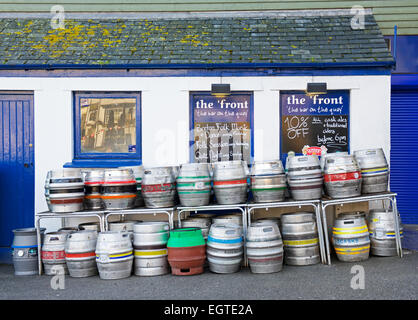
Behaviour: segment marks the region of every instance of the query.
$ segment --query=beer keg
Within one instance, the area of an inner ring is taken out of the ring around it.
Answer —
[[[226,215],[219,215],[212,218],[212,224],[236,224],[242,227],[243,223],[242,218],[242,214],[228,214]]]
[[[166,222],[139,222],[134,224],[134,274],[140,276],[154,276],[167,274],[169,271],[169,265],[167,259],[168,252],[167,249],[167,244],[169,237],[169,224]]]
[[[173,207],[175,204],[176,188],[175,177],[172,167],[158,167],[156,168],[145,169],[142,184],[142,193],[145,203],[146,207],[151,208],[156,208]]]
[[[211,179],[208,164],[202,163],[189,163],[187,164],[182,164],[179,170],[179,174],[176,181],[177,185],[177,190],[180,202],[182,206],[203,206],[209,204],[211,187]]]
[[[293,200],[303,200],[320,199],[322,194],[322,183],[323,179],[318,157],[314,155],[309,155],[305,156],[296,156],[288,157],[288,173],[287,178]]]
[[[52,232],[44,235],[44,239],[41,252],[41,259],[44,267],[44,271],[46,275],[64,274],[68,274],[68,269],[66,264],[65,255],[65,245],[68,233],[62,232]]]
[[[285,257],[285,263],[289,265],[312,265],[320,262],[320,257],[318,232],[315,220],[315,216],[313,213],[305,212],[296,212],[298,213],[281,214],[281,228],[283,240]]]
[[[84,201],[84,208],[88,210],[100,210],[104,208],[104,205],[101,198],[101,189],[103,184],[104,176],[104,170],[86,170],[84,178],[84,190],[85,194]]]
[[[283,201],[285,199],[286,177],[283,166],[280,160],[275,161],[255,161],[252,166],[250,175],[251,181],[251,190],[254,197],[254,202],[258,203]]]
[[[39,273],[38,264],[38,246],[36,228],[20,228],[13,230],[14,235],[13,242],[11,247],[13,250],[12,254],[13,256],[14,274],[18,276],[31,275],[35,275]],[[46,229],[41,227],[40,231],[41,235],[41,242]]]
[[[135,205],[137,189],[137,183],[131,169],[106,169],[104,172],[104,179],[102,187],[102,193],[101,197],[104,204],[105,209],[110,210],[117,210],[130,209],[134,207]]]
[[[133,241],[133,232],[134,224],[139,222],[141,221],[121,221],[119,222],[110,222],[109,225],[109,231],[123,231],[128,233],[130,237],[131,241]]]
[[[216,223],[211,225],[207,242],[207,259],[209,263],[209,270],[215,273],[233,273],[239,271],[243,258],[243,236],[242,227],[235,224],[218,224]]]
[[[92,230],[83,230],[71,233],[67,236],[67,240],[65,244],[65,258],[69,273],[71,277],[88,277],[97,275],[98,271],[97,271],[95,250],[97,239],[97,232]]]
[[[382,148],[378,148],[376,149],[368,149],[355,151],[354,154],[355,157],[361,170],[362,178],[362,193],[368,194],[369,193],[374,193],[385,192],[388,190],[389,172],[389,167],[384,153]]]
[[[279,228],[277,224],[266,222],[260,222],[251,225],[247,230],[246,243],[246,248],[247,256],[251,272],[256,273],[272,273],[281,271],[283,263],[283,245]]]
[[[218,204],[236,204],[245,203],[247,200],[247,184],[248,168],[245,162],[240,160],[235,160],[233,161],[223,161],[214,163],[213,184],[214,193]]]
[[[331,197],[335,199],[359,196],[361,195],[361,189],[362,177],[359,166],[353,155],[344,155],[336,157],[328,157],[325,162],[324,171],[324,181],[327,194]]]
[[[104,232],[100,232],[97,239],[96,252],[96,261],[100,279],[122,279],[130,276],[132,272],[133,258],[133,249],[131,240],[129,234],[123,231],[108,231]]]
[[[395,229],[395,222],[393,218],[393,212],[388,210],[370,210],[368,220],[368,225],[371,247],[370,254],[378,256],[396,256],[397,254],[396,240]],[[399,227],[400,237],[403,238],[403,228],[401,225],[400,218],[398,215],[398,223]]]
[[[83,177],[81,171],[78,169],[61,169],[48,172],[49,178],[49,183],[48,187],[49,191],[49,201],[50,205],[49,208],[51,212],[63,213],[74,212],[83,210],[84,188]]]
[[[144,201],[142,195],[142,181],[144,170],[143,166],[129,166],[125,167],[120,167],[120,169],[131,169],[133,172],[137,185],[137,191],[136,196],[135,207],[143,207],[144,205]]]
[[[82,223],[78,225],[78,229],[81,230],[89,230],[99,232],[101,231],[100,223],[98,222],[89,222],[85,223]]]
[[[335,220],[333,229],[332,230],[332,240],[337,257],[340,261],[349,262],[356,262],[368,259],[370,250],[370,242],[369,233],[363,213],[348,213],[339,215]]]
[[[321,154],[320,161],[320,165],[322,172],[324,171],[325,163],[326,159],[329,159],[333,157],[337,157],[341,156],[348,155],[348,152],[336,152],[334,153],[327,153]]]

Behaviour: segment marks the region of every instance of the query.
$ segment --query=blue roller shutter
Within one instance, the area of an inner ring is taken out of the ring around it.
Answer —
[[[401,217],[402,223],[407,224],[418,224],[418,157],[417,153],[418,149],[418,90],[412,91],[392,91],[391,98],[391,134],[390,173],[390,190],[397,193],[398,207]]]

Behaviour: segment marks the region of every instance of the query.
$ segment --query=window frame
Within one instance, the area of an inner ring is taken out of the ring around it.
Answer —
[[[118,165],[127,165],[142,164],[142,119],[141,96],[141,92],[114,91],[110,92],[106,91],[73,91],[73,108],[74,112],[73,121],[73,163],[91,167],[92,166],[100,166],[100,162],[103,162],[107,165],[111,164]],[[80,100],[88,98],[86,99],[121,98],[136,98],[136,152],[130,153],[87,153],[81,152],[81,115]]]
[[[210,96],[212,92],[208,91],[189,91],[189,133],[190,131],[189,140],[189,159],[190,163],[194,163],[194,142],[195,144],[194,137],[194,108],[193,101],[195,95],[206,95]],[[251,166],[254,160],[254,91],[231,91],[230,95],[250,95],[250,105],[249,109],[250,115],[250,124],[251,128],[250,133],[251,134],[250,141],[251,144],[250,149],[250,162],[246,165]]]

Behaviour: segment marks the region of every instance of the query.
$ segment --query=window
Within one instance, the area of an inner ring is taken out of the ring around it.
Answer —
[[[141,116],[140,93],[118,92],[109,93],[101,92],[74,92],[75,114],[75,121],[74,162],[90,160],[97,160],[107,162],[120,163],[128,165],[132,163],[138,164],[141,160]]]
[[[234,160],[243,160],[250,164],[253,157],[253,94],[250,92],[234,92],[227,96],[221,98],[213,96],[208,92],[202,92],[198,93],[191,93],[190,98],[190,110],[191,114],[190,119],[191,136],[190,137],[190,162],[212,162]]]

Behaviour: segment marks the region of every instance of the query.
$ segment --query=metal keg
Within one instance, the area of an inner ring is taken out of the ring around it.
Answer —
[[[281,160],[276,161],[255,161],[252,166],[250,175],[251,181],[251,190],[254,197],[254,202],[258,203],[283,201],[285,199],[286,181],[286,177]]]
[[[175,205],[176,189],[175,177],[172,167],[159,167],[155,168],[145,169],[142,184],[142,193],[145,203],[146,207],[153,208],[157,208],[172,207]]]
[[[84,188],[83,177],[81,171],[78,169],[61,169],[48,172],[49,178],[49,200],[50,204],[49,209],[52,212],[63,213],[80,211],[83,210]]]
[[[324,170],[326,158],[327,159],[334,157],[338,157],[341,156],[348,155],[348,152],[336,152],[334,153],[327,153],[321,154],[320,161],[320,166],[323,173]]]
[[[12,254],[13,256],[14,274],[18,276],[27,275],[35,275],[39,273],[38,264],[38,248],[36,228],[21,228],[13,230],[14,236],[12,246],[13,252]],[[41,242],[42,240],[43,234],[46,229],[41,227],[40,231],[41,235]]]
[[[236,224],[242,227],[243,223],[241,214],[229,214],[227,215],[219,215],[215,217],[212,218],[212,224]]]
[[[312,265],[320,262],[320,256],[318,232],[314,214],[307,212],[299,212],[297,213],[281,214],[281,228],[283,240],[285,257],[285,263],[289,265]]]
[[[122,279],[130,276],[132,272],[133,260],[133,249],[131,240],[129,234],[123,231],[107,231],[105,232],[100,232],[97,239],[96,251],[96,259],[97,267],[99,271],[99,275],[101,279]]]
[[[95,251],[97,239],[97,232],[92,230],[82,230],[80,231],[74,232],[68,235],[65,245],[65,258],[69,273],[71,277],[90,277],[98,274],[96,263],[96,258]]]
[[[169,237],[169,224],[166,222],[141,222],[134,224],[134,253],[135,257],[134,270],[134,274],[140,276],[152,276],[163,275],[169,273],[169,265],[167,259],[168,252],[167,249],[167,244]]]
[[[303,200],[320,199],[322,194],[322,183],[323,179],[319,161],[317,155],[309,155],[305,156],[296,156],[288,157],[288,173],[287,178],[293,200]]]
[[[247,231],[246,240],[246,248],[247,256],[251,272],[256,273],[272,273],[281,271],[283,264],[283,245],[279,228],[277,224],[266,222],[260,222],[251,225]]]
[[[370,254],[378,256],[396,256],[397,254],[396,240],[395,227],[395,223],[393,217],[393,212],[388,210],[370,210],[368,220],[368,226],[371,245],[371,249]],[[400,237],[403,238],[403,228],[401,225],[400,218],[398,215],[398,223],[399,227]]]
[[[385,192],[388,190],[389,172],[389,168],[384,152],[382,148],[378,148],[376,149],[368,149],[355,151],[354,154],[355,157],[361,170],[362,178],[362,193],[368,194],[369,193],[374,193]]]
[[[361,196],[361,191],[362,177],[359,166],[353,155],[343,155],[336,157],[328,157],[325,162],[324,171],[324,181],[327,194],[333,198],[343,198]]]
[[[188,217],[187,219],[183,220],[182,220],[181,224],[183,228],[193,228],[191,227],[199,228],[201,229],[204,239],[207,240],[208,235],[211,224],[211,220],[210,218],[198,217]]]
[[[65,233],[67,234],[78,231],[79,229],[75,227],[65,227],[58,229],[58,231],[57,232],[61,233]]]
[[[280,218],[276,217],[272,217],[268,218],[262,218],[255,220],[257,221],[252,222],[252,224],[261,223],[269,223],[276,224],[280,229]]]
[[[217,273],[233,273],[239,271],[243,258],[243,239],[242,228],[235,224],[218,224],[216,223],[211,225],[207,242],[207,256],[210,271]]]
[[[214,193],[218,204],[233,204],[246,203],[247,199],[247,190],[248,186],[247,184],[248,168],[245,162],[240,160],[235,160],[233,161],[223,161],[214,163],[213,184]]]
[[[131,169],[106,169],[104,172],[104,179],[102,187],[102,193],[101,197],[104,204],[104,208],[108,210],[118,210],[129,209],[134,208],[136,199],[137,185],[135,178]]]
[[[82,223],[78,225],[78,229],[81,230],[89,230],[99,232],[101,231],[100,223],[98,222],[89,222],[85,223]]]
[[[133,172],[137,185],[137,192],[136,196],[135,207],[143,207],[144,205],[144,200],[142,196],[142,181],[144,170],[143,166],[129,166],[125,167],[120,167],[120,169],[131,169]]]
[[[84,172],[84,190],[85,194],[84,201],[84,208],[88,210],[100,210],[104,208],[104,205],[101,196],[101,189],[103,184],[104,178],[104,170],[88,170]]]
[[[139,222],[141,221],[122,221],[120,222],[110,222],[109,225],[109,231],[124,231],[128,233],[130,237],[131,241],[133,241],[133,228],[135,223]]]
[[[349,262],[353,262],[362,261],[368,259],[370,250],[370,245],[369,232],[365,221],[364,214],[342,214],[337,218],[335,220],[332,235],[332,240],[337,257],[340,261]]]
[[[211,180],[209,168],[209,165],[204,163],[190,163],[186,164],[182,164],[179,171],[179,174],[176,181],[177,185],[177,190],[180,202],[182,206],[203,206],[209,204],[211,188]]]
[[[41,252],[41,257],[44,268],[44,271],[46,275],[64,274],[68,274],[68,269],[66,264],[65,255],[65,245],[68,233],[62,232],[52,232],[44,235],[44,239]]]

